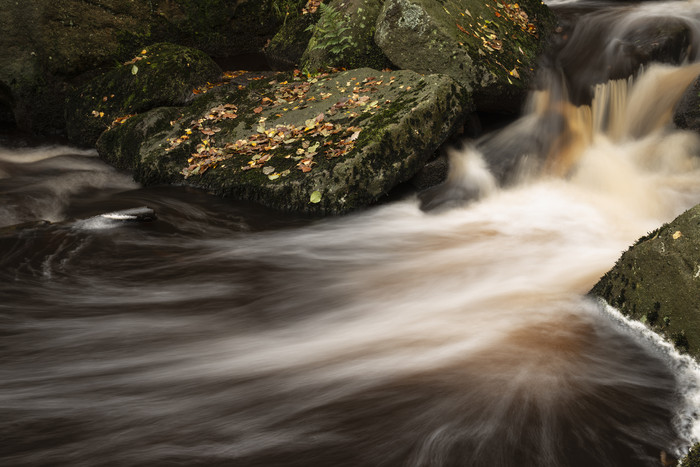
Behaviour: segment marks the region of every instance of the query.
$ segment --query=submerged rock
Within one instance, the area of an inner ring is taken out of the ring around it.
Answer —
[[[117,211],[113,211],[77,221],[71,225],[75,228],[89,230],[98,230],[107,229],[120,226],[124,224],[151,222],[157,218],[154,210],[146,206],[139,207],[126,209]]]
[[[368,68],[306,78],[300,75],[282,74],[275,79],[252,80],[248,86],[221,85],[187,107],[163,107],[136,116],[102,134],[97,144],[100,157],[117,167],[132,170],[137,181],[147,184],[169,183],[190,185],[221,195],[254,201],[281,210],[322,214],[344,213],[376,202],[396,185],[413,177],[458,125],[468,111],[468,95],[462,87],[449,77],[440,75],[421,76],[411,71],[381,72]]]
[[[554,26],[554,17],[545,5],[536,0],[513,3],[490,0],[485,2],[470,0],[386,0],[377,22],[375,40],[384,53],[396,66],[422,73],[437,73],[449,75],[472,93],[475,104],[479,110],[498,111],[518,111],[529,87],[537,56]]]
[[[91,80],[70,94],[66,106],[66,129],[69,140],[75,144],[87,147],[93,147],[101,133],[114,124],[116,119],[162,106],[182,105],[192,98],[194,89],[211,81],[216,81],[221,77],[222,71],[212,59],[201,51],[169,43],[160,43],[146,47],[126,62]]]
[[[700,355],[700,295],[698,291],[700,284],[700,204],[684,213],[671,222],[641,238],[621,256],[614,267],[602,277],[590,293],[603,298],[627,316],[640,320],[667,337],[678,349],[687,351],[697,359]]]

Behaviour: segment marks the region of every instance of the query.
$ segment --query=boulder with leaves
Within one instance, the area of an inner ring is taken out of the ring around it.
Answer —
[[[193,186],[224,196],[253,201],[282,210],[319,214],[345,213],[377,202],[399,183],[409,180],[426,162],[438,147],[454,130],[468,111],[468,97],[461,86],[449,77],[434,75],[424,77],[410,71],[383,72],[365,68],[346,72],[307,76],[298,71],[260,79],[250,78],[248,86],[225,84],[212,89],[188,106],[161,108],[136,116],[104,133],[97,143],[99,155],[115,166],[134,171],[135,179],[146,184],[174,183]]]
[[[386,0],[378,18],[375,39],[382,51],[396,66],[422,73],[441,73],[452,77],[472,93],[475,104],[479,110],[518,112],[529,87],[537,57],[551,33],[555,22],[553,14],[538,0],[525,0],[515,4],[500,0]]]

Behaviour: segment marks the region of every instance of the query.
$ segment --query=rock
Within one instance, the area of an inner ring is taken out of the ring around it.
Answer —
[[[253,52],[260,53],[266,42],[279,30],[288,12],[300,12],[306,0],[264,1],[242,0],[154,0],[144,1],[122,0],[59,0],[37,0],[30,2],[7,1],[0,10],[0,23],[4,25],[0,40],[0,107],[11,109],[15,122],[20,129],[37,134],[62,134],[64,130],[64,104],[66,95],[75,78],[89,71],[129,60],[131,53],[150,44],[166,41],[200,49],[217,59]]]
[[[299,15],[288,20],[271,40],[264,49],[265,56],[271,69],[280,71],[285,70],[292,70],[301,64],[303,55],[312,36],[311,29],[318,19],[319,13]]]
[[[700,77],[698,77],[687,89],[677,104],[673,116],[673,121],[678,128],[692,130],[700,133]]]
[[[691,449],[687,455],[682,459],[679,465],[681,467],[700,467],[700,444],[695,444]]]
[[[518,112],[529,87],[537,56],[554,26],[554,17],[546,6],[537,0],[529,0],[512,4],[495,0],[485,2],[472,0],[386,0],[378,18],[375,40],[386,56],[398,67],[422,73],[438,73],[450,76],[471,92],[478,110]]]
[[[115,119],[146,111],[156,107],[182,105],[192,98],[194,89],[220,79],[222,72],[218,65],[204,53],[198,50],[167,43],[161,43],[146,47],[126,62],[91,80],[70,94],[66,104],[66,132],[70,141],[80,146],[93,147],[101,133],[111,126]]]
[[[71,227],[83,230],[102,230],[121,226],[127,224],[151,222],[157,218],[154,210],[145,206],[132,208],[100,214],[87,219],[82,219],[71,223]]]
[[[469,98],[462,87],[449,77],[437,75],[422,76],[410,71],[382,72],[366,68],[311,78],[283,73],[274,80],[251,80],[247,87],[220,86],[186,107],[163,107],[138,115],[103,133],[97,144],[100,157],[118,167],[133,170],[136,180],[146,184],[168,183],[194,186],[219,195],[249,200],[280,210],[318,214],[345,213],[377,202],[392,188],[414,176],[471,109],[464,107]]]
[[[613,79],[625,79],[639,71],[642,66],[655,62],[680,65],[694,53],[691,41],[693,34],[691,24],[680,18],[658,18],[654,23],[640,16],[640,21],[620,22],[618,15],[599,16],[595,13],[591,13],[591,18],[578,18],[574,21],[570,20],[563,20],[554,39],[551,54],[566,78],[568,91],[574,104],[579,105],[590,104],[595,83],[603,83]]]
[[[319,11],[320,15],[301,61],[303,67],[311,72],[328,67],[349,68],[347,69],[366,67],[380,69],[391,67],[391,63],[375,42],[375,35],[377,19],[381,11],[384,0],[334,0],[327,4],[321,4]]]
[[[133,35],[147,33],[150,10],[146,2],[130,2],[122,0],[106,0],[99,2],[90,2],[77,0],[56,2],[45,0],[37,0],[32,2],[6,2],[0,10],[0,21],[3,25],[3,33],[0,37],[0,86],[6,86],[11,97],[10,102],[18,128],[37,133],[61,133],[63,129],[63,104],[66,88],[66,78],[103,64],[118,53],[120,47],[118,37],[120,31],[133,31]]]
[[[423,167],[418,172],[410,181],[412,186],[419,190],[425,190],[442,183],[447,179],[449,168],[448,159],[446,155],[440,155],[440,156],[429,162]]]
[[[604,299],[628,316],[640,320],[665,336],[681,350],[687,351],[697,359],[700,355],[700,296],[697,292],[700,281],[700,204],[682,214],[673,221],[641,238],[621,256],[614,267],[603,276],[589,293]]]

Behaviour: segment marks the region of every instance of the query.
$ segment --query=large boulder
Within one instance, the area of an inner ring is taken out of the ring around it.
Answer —
[[[375,40],[386,56],[398,67],[422,73],[440,73],[450,76],[471,92],[478,110],[518,112],[533,76],[537,57],[553,28],[555,20],[549,9],[540,0],[526,0],[515,4],[497,0],[480,1],[472,0],[386,0],[377,21]]]
[[[248,86],[220,86],[186,107],[163,107],[138,115],[103,133],[97,144],[99,155],[115,166],[133,171],[136,180],[148,184],[168,183],[190,185],[221,195],[254,201],[277,209],[320,214],[344,213],[376,202],[395,186],[411,178],[461,122],[467,111],[468,96],[463,88],[449,77],[438,75],[421,76],[411,71],[381,72],[366,68],[312,78],[282,73],[274,79],[252,80]]]
[[[93,147],[101,133],[111,126],[116,119],[129,115],[144,112],[156,107],[184,105],[194,95],[192,91],[211,82],[218,81],[222,73],[221,69],[209,56],[198,50],[167,43],[159,43],[144,48],[136,56],[86,83],[70,93],[66,105],[66,132],[70,141],[78,146]]]
[[[700,204],[669,223],[641,238],[621,256],[614,267],[602,277],[592,290],[590,294],[601,297],[617,308],[625,315],[640,320],[667,337],[681,350],[686,350],[697,359],[700,355],[700,295],[698,291],[700,284]]]
[[[333,0],[328,3],[321,4],[319,8],[319,17],[313,29],[313,35],[306,41],[308,44],[301,59],[302,68],[313,71],[327,67],[345,68],[349,69],[353,68],[368,67],[378,69],[390,67],[391,63],[375,42],[375,37],[377,22],[385,0]]]

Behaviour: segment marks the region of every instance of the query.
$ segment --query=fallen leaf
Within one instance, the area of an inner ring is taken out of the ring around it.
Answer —
[[[132,75],[136,75],[138,72],[138,67],[134,64],[131,69]]]
[[[253,109],[253,112],[257,114],[262,112],[263,109],[262,106],[260,106]]]
[[[310,198],[310,202],[316,204],[320,202],[322,197],[320,192],[319,191],[315,191],[311,193]]]
[[[682,233],[679,231],[675,231],[672,237],[675,241],[676,240],[681,237],[682,237]]]

